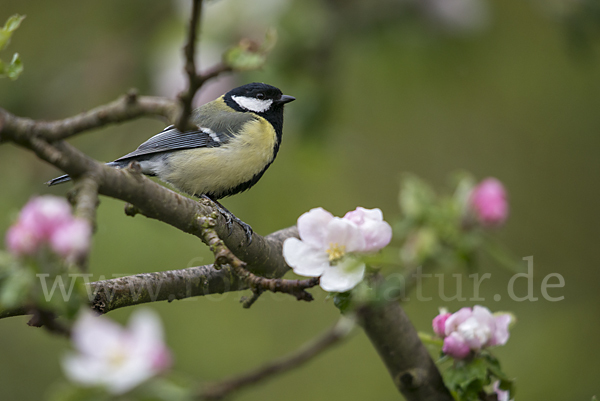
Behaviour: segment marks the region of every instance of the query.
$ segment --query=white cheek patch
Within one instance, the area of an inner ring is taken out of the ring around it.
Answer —
[[[273,102],[273,99],[264,100],[242,96],[232,96],[232,99],[241,107],[248,110],[259,113],[263,112],[269,109]]]
[[[220,142],[220,140],[218,136],[214,131],[209,128],[198,126],[199,129],[204,133],[208,134],[211,138],[212,140],[216,142]]]

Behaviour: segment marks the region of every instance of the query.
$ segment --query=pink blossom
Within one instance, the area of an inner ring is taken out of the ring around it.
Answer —
[[[63,369],[69,379],[83,386],[104,386],[111,394],[122,394],[132,389],[143,382],[167,369],[171,364],[171,355],[163,340],[163,331],[159,318],[147,308],[132,313],[128,327],[124,328],[103,316],[94,316],[89,312],[83,313],[75,323],[72,333],[72,340],[77,352],[66,356],[63,360]]]
[[[469,203],[482,225],[487,226],[495,226],[503,224],[508,215],[508,203],[505,188],[501,182],[494,178],[487,178],[474,188],[470,196]]]
[[[56,227],[72,220],[71,207],[67,201],[63,198],[52,196],[39,196],[31,199],[22,209],[19,216],[19,220],[24,226],[28,228],[41,238],[48,238]]]
[[[55,252],[63,257],[78,256],[87,252],[90,244],[91,233],[91,229],[90,225],[87,221],[82,219],[72,218],[71,220],[55,227],[53,232],[51,232],[50,241],[51,247]]]
[[[471,351],[470,347],[458,333],[454,332],[448,336],[444,339],[442,351],[447,355],[451,356],[456,359],[463,359],[468,356]]]
[[[300,216],[297,223],[300,239],[294,238],[288,238],[283,245],[283,255],[286,261],[296,274],[311,277],[320,277],[320,285],[324,290],[332,292],[344,292],[353,288],[363,279],[366,266],[357,256],[362,254],[376,251],[384,247],[390,242],[392,229],[383,219],[380,209],[365,209],[360,207],[353,211],[348,213],[342,218],[334,216],[329,212],[321,208],[315,208]]]
[[[464,346],[468,347],[469,350],[477,352],[484,348],[499,345],[504,345],[507,341],[509,337],[508,327],[512,319],[511,314],[503,314],[493,315],[487,308],[480,306],[474,306],[472,309],[467,307],[461,309],[450,316],[438,315],[434,320],[434,330],[439,336],[441,331],[441,323],[444,327],[443,334],[446,336],[444,342],[444,348],[450,350],[452,356],[456,358],[465,358],[456,355],[467,355],[464,351]]]
[[[361,207],[357,207],[356,210],[348,212],[343,218],[351,221],[357,225],[361,231],[365,239],[365,246],[362,252],[370,252],[377,251],[388,245],[392,237],[392,229],[390,225],[383,220],[383,215],[380,209],[366,209]]]
[[[91,227],[87,221],[74,218],[71,213],[71,207],[65,199],[52,196],[43,196],[31,199],[23,208],[16,223],[8,230],[6,238],[7,249],[12,253],[20,256],[33,255],[44,246],[49,246],[57,254],[65,258],[82,254],[88,250],[91,236]]]
[[[443,338],[446,336],[445,331],[445,326],[447,319],[453,314],[447,313],[441,313],[433,319],[432,324],[435,334],[441,338]]]
[[[35,254],[40,246],[40,241],[35,232],[29,229],[21,223],[18,223],[10,227],[6,235],[6,245],[9,252],[19,256]]]

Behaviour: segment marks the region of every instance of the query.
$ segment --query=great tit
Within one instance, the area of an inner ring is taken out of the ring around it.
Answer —
[[[136,150],[106,164],[118,168],[126,167],[133,161],[138,162],[144,174],[156,177],[189,195],[211,199],[226,217],[230,230],[232,218],[243,227],[250,242],[252,237],[252,229],[236,217],[219,203],[218,199],[244,191],[256,184],[274,160],[278,152],[282,137],[284,105],[296,99],[291,96],[284,95],[278,88],[262,83],[251,83],[233,89],[212,102],[206,103],[193,111],[190,120],[197,129],[181,132],[171,125],[139,146]],[[48,181],[50,186],[71,180],[67,174]]]

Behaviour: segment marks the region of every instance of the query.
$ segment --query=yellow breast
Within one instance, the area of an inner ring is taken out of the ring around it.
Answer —
[[[230,189],[249,181],[257,174],[261,172],[273,159],[273,152],[276,142],[276,134],[271,124],[263,118],[258,117],[245,123],[242,130],[246,134],[236,135],[227,143],[219,147],[211,148],[198,148],[174,152],[168,161],[168,169],[158,176],[162,179],[170,183],[182,191],[194,195],[199,195],[209,193],[225,193]]]

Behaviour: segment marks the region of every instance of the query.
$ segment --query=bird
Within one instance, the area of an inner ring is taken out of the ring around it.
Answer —
[[[239,219],[217,201],[222,198],[240,193],[254,186],[273,162],[279,150],[283,133],[283,119],[284,105],[295,100],[293,96],[283,95],[281,90],[268,84],[253,82],[233,89],[218,98],[195,109],[191,114],[190,121],[194,128],[181,132],[173,124],[141,144],[135,150],[105,165],[117,168],[124,168],[135,162],[139,163],[143,174],[156,177],[182,192],[192,196],[211,199],[225,217],[231,235],[233,220],[243,228],[250,244],[253,232],[251,227]],[[67,174],[46,182],[50,186],[66,182],[71,179]]]

